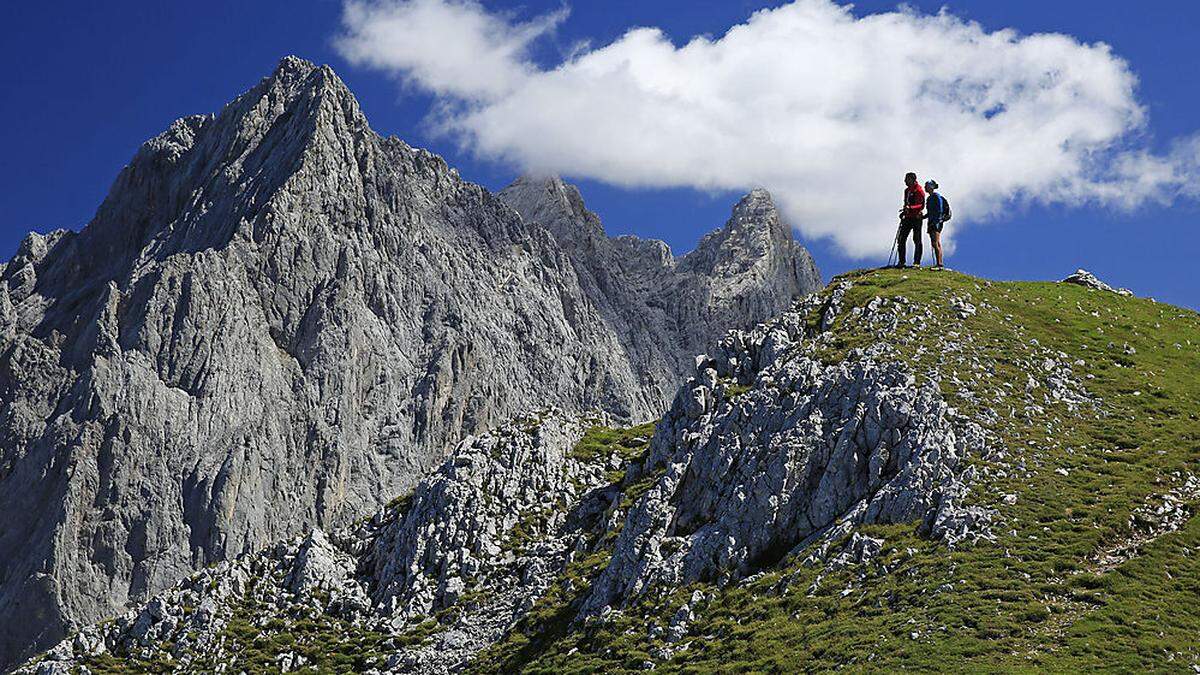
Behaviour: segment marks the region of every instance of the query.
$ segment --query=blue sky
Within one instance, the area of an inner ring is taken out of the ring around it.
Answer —
[[[432,97],[418,86],[399,87],[394,76],[346,60],[332,42],[341,27],[342,3],[318,0],[313,2],[99,3],[7,3],[0,11],[7,35],[0,48],[7,75],[0,99],[0,257],[8,258],[27,231],[81,226],[89,220],[116,175],[142,142],[182,115],[213,111],[267,74],[282,55],[293,54],[332,65],[356,94],[375,129],[441,153],[467,177],[495,190],[504,186],[519,168],[463,149],[462,139],[437,133],[428,117]],[[962,230],[949,265],[968,272],[1001,279],[1055,279],[1083,266],[1144,296],[1200,308],[1200,287],[1192,270],[1200,248],[1197,202],[1181,198],[1166,206],[1150,200],[1129,211],[1097,203],[1041,205],[1033,194],[1020,193],[987,218]],[[1062,32],[1084,43],[1107,42],[1137,77],[1136,99],[1150,117],[1138,143],[1151,152],[1166,152],[1171,141],[1198,132],[1200,57],[1193,40],[1200,23],[1200,4],[1177,3],[1147,11],[1129,2],[1011,1],[946,3],[952,15],[980,23],[987,32],[1010,27],[1022,33]],[[619,39],[632,26],[657,26],[678,46],[697,34],[719,36],[757,10],[781,3],[676,1],[659,2],[576,2],[552,35],[533,44],[531,58],[550,68],[581,39],[601,46]],[[678,253],[690,249],[703,233],[722,224],[740,191],[720,188],[625,189],[570,175],[611,234],[632,233],[665,239]],[[826,276],[881,260],[850,258],[830,238],[805,239]],[[521,21],[560,9],[560,2],[484,3],[487,9]],[[899,195],[899,177],[892,183],[857,187],[834,197],[852,204],[865,197],[858,190]],[[895,3],[856,2],[855,16],[895,10]],[[910,2],[918,12],[936,13],[943,3]]]

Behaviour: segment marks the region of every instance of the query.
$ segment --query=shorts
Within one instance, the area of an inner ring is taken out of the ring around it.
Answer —
[[[941,233],[944,226],[944,222],[929,222],[927,225],[927,234]]]

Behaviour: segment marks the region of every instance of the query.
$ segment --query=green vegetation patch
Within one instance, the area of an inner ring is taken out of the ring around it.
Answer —
[[[383,665],[385,658],[382,643],[388,638],[384,634],[363,629],[348,621],[340,620],[325,613],[304,614],[305,609],[295,608],[294,613],[271,617],[268,606],[253,599],[248,599],[239,605],[222,634],[226,642],[226,650],[234,656],[232,668],[252,673],[278,672],[280,655],[291,652],[304,658],[306,667],[310,666],[323,673],[355,673]],[[426,636],[422,633],[411,637],[412,644],[419,644]]]
[[[657,421],[628,428],[614,428],[599,426],[594,426],[588,429],[582,438],[571,451],[570,457],[584,463],[604,462],[615,453],[625,463],[636,460],[648,446],[650,440],[653,436]],[[611,470],[608,477],[614,483],[620,481],[624,474],[624,468]]]

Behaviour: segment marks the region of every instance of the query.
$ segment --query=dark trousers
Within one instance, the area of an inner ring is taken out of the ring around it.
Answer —
[[[921,264],[923,248],[921,232],[922,219],[918,218],[908,218],[902,220],[899,230],[898,237],[899,264],[906,265],[906,258],[907,240],[911,234],[914,245],[914,264]]]

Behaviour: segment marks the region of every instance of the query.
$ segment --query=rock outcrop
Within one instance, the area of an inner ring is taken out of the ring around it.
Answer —
[[[1069,283],[1079,285],[1097,290],[1116,293],[1125,296],[1131,296],[1134,294],[1129,289],[1119,288],[1115,288],[1104,282],[1090,272],[1082,268],[1063,279],[1060,283]]]
[[[695,377],[681,388],[670,411],[659,424],[643,474],[655,483],[630,510],[615,546],[612,561],[598,579],[582,611],[588,615],[622,603],[653,586],[672,588],[698,581],[729,583],[766,567],[821,540],[843,535],[860,523],[923,522],[922,531],[939,539],[983,536],[989,514],[960,506],[967,484],[960,467],[968,453],[980,454],[985,446],[982,429],[970,421],[956,419],[933,382],[920,382],[879,344],[841,363],[825,363],[812,353],[819,332],[810,329],[810,317],[820,316],[819,326],[829,327],[849,282],[842,282],[823,303],[817,298],[749,332],[733,331],[710,356],[697,357]]]
[[[494,643],[552,586],[602,509],[617,495],[609,475],[625,467],[621,456],[610,451],[584,455],[576,450],[588,424],[592,423],[553,412],[538,420],[523,420],[486,435],[464,441],[438,472],[422,483],[408,501],[403,515],[376,530],[363,557],[365,570],[371,581],[375,611],[390,622],[393,631],[402,632],[432,617],[452,613],[453,617],[433,638],[393,656],[391,663],[401,672],[442,673],[461,670],[475,654]]]
[[[408,496],[382,509],[370,519],[327,536],[320,530],[203,570],[110,621],[89,626],[55,646],[36,663],[28,664],[18,672],[55,674],[73,672],[107,656],[127,664],[148,663],[178,671],[207,672],[260,659],[254,644],[268,638],[280,656],[265,655],[280,670],[307,665],[320,669],[351,653],[367,668],[392,672],[444,673],[460,669],[475,654],[496,641],[551,585],[568,559],[587,519],[582,504],[589,500],[606,502],[597,491],[623,463],[618,454],[599,452],[583,455],[575,451],[587,425],[596,423],[551,412],[538,420],[524,419],[463,440],[447,460]]]
[[[655,307],[618,307],[627,297],[604,289],[652,285],[671,259],[663,244],[624,237],[606,245],[630,250],[620,271],[596,269],[553,224],[530,222],[486,190],[464,181],[441,158],[372,131],[353,96],[331,69],[288,57],[273,74],[215,114],[186,117],[140,148],[84,230],[30,236],[0,272],[0,511],[0,665],[60,639],[67,631],[148,597],[206,564],[237,556],[308,531],[342,526],[411,488],[461,438],[529,410],[557,405],[572,413],[600,409],[619,419],[649,419],[664,410],[696,345],[726,329],[754,324],[814,287],[810,260],[769,210],[749,212],[732,229],[748,236],[715,235],[691,255],[688,297],[649,289],[632,297],[657,299]],[[697,314],[707,317],[702,328],[660,318]]]
[[[464,442],[441,470],[420,484],[403,516],[382,529],[372,543],[369,555],[375,586],[374,598],[383,614],[394,617],[398,625],[433,614],[454,603],[468,586],[515,559],[521,536],[527,536],[536,519],[541,529],[560,528],[569,504],[576,502],[581,494],[602,483],[603,471],[570,459],[571,450],[584,434],[581,422],[554,415],[547,420],[503,427],[494,433]]]

